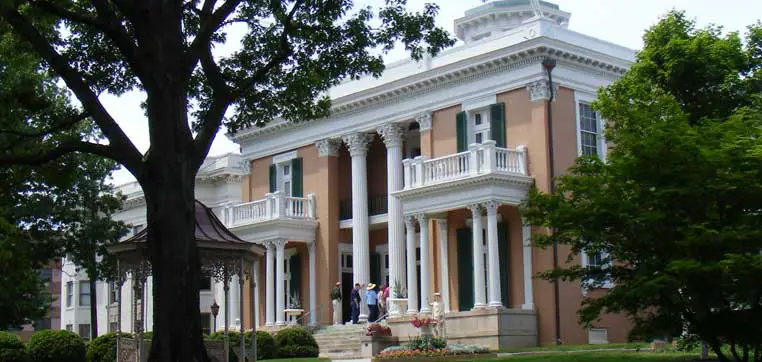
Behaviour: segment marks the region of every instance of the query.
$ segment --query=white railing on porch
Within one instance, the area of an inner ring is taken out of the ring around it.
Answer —
[[[491,140],[478,144],[471,144],[467,151],[428,160],[425,156],[419,156],[414,159],[403,159],[404,189],[410,189],[471,176],[494,173],[505,174],[528,175],[526,157],[526,146],[520,146],[515,149],[511,149],[496,147],[495,142]]]
[[[297,197],[287,196],[282,192],[278,192],[265,194],[265,198],[249,202],[224,206],[215,208],[215,212],[223,223],[228,227],[232,227],[282,218],[287,219],[311,219],[315,217],[315,204],[314,195],[310,194],[305,197]]]

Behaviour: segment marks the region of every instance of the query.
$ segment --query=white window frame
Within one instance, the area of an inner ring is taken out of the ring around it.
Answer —
[[[66,302],[66,307],[69,308],[73,307],[74,301],[74,295],[73,291],[74,287],[74,282],[72,281],[67,281],[65,286],[65,290],[66,296],[65,294]]]
[[[90,293],[90,281],[88,280],[82,280],[78,282],[78,298],[77,305],[81,307],[88,307],[93,303],[91,291]],[[83,298],[82,299],[83,294],[89,295],[88,300],[89,298],[89,304],[85,305],[82,304]],[[84,283],[87,283],[87,288],[83,288]],[[83,290],[86,290],[86,293],[83,293]]]
[[[289,152],[273,156],[272,161],[276,168],[276,191],[284,192],[287,196],[291,196],[293,191],[293,182],[292,178],[293,172],[292,160],[297,158],[297,151],[295,150]],[[290,187],[287,191],[285,185],[287,181]],[[287,176],[285,172],[286,168],[289,171]]]
[[[487,140],[491,139],[491,114],[490,107],[484,107],[467,111],[468,125],[468,144],[478,143],[482,143]],[[476,142],[476,133],[483,133],[482,142]],[[477,114],[481,116],[481,125],[476,125]]]
[[[575,90],[575,107],[576,129],[577,151],[577,156],[582,156],[582,126],[580,114],[580,104],[590,104],[596,100],[596,95],[592,93],[587,93]],[[606,162],[608,148],[605,136],[605,121],[599,112],[595,111],[597,121],[598,137],[598,156],[602,161]]]
[[[581,252],[581,261],[582,267],[588,267],[590,264],[589,255],[587,251],[583,249]],[[614,284],[612,280],[608,279],[603,283],[602,289],[609,289],[613,288]],[[600,254],[602,262],[610,257],[608,252],[601,251]],[[583,295],[587,295],[587,290],[583,289]],[[613,261],[609,260],[608,265],[613,265]]]

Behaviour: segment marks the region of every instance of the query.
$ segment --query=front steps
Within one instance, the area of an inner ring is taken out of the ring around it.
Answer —
[[[361,357],[361,340],[365,335],[368,324],[348,324],[344,325],[334,325],[321,327],[314,331],[313,335],[319,347],[320,353],[320,357],[334,359],[353,359]]]

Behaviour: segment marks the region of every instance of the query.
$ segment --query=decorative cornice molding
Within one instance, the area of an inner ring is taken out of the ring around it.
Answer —
[[[315,145],[318,151],[320,157],[337,157],[339,154],[339,149],[341,145],[341,141],[336,139],[323,139],[316,142]]]
[[[432,126],[432,112],[428,111],[423,113],[416,117],[416,121],[419,125],[419,130],[422,131],[427,131],[431,130]]]
[[[362,156],[366,155],[370,144],[373,138],[372,134],[357,132],[347,135],[343,136],[342,138],[348,149],[351,157],[358,156]]]
[[[550,98],[550,94],[547,79],[541,79],[527,84],[526,88],[529,93],[530,101],[535,102],[546,101]],[[558,83],[554,82],[553,87],[553,93],[557,95],[559,87]]]
[[[401,147],[403,143],[405,133],[403,128],[401,125],[394,123],[388,123],[378,127],[377,131],[381,136],[387,148]]]
[[[592,53],[588,50],[543,37],[538,37],[527,42],[509,47],[515,49],[494,59],[489,57],[492,53],[482,55],[460,62],[412,75],[404,80],[389,83],[373,89],[365,90],[344,98],[352,98],[342,102],[342,99],[335,99],[331,111],[331,117],[358,111],[376,105],[390,104],[446,87],[451,87],[459,83],[472,81],[495,73],[508,71],[539,63],[549,56],[555,58],[560,66],[568,66],[612,77],[619,77],[627,71],[627,66],[615,62],[628,63],[629,61],[611,57],[604,54]],[[306,124],[320,120],[299,122],[280,122],[260,128],[251,128],[230,136],[233,141],[239,144],[261,137],[288,129],[303,127]],[[516,49],[519,45],[524,48]]]

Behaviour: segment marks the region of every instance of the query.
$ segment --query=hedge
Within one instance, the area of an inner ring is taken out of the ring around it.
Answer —
[[[319,357],[319,348],[312,334],[304,328],[295,327],[293,328],[287,328],[277,331],[274,337],[278,350],[278,358],[284,358]]]
[[[116,362],[116,357],[117,333],[107,333],[96,338],[88,344],[87,348],[86,359],[87,362]],[[132,335],[128,333],[121,333],[122,338],[132,338]]]
[[[31,362],[30,357],[25,347],[18,336],[11,333],[0,331],[0,362]]]
[[[43,330],[33,334],[27,345],[31,358],[35,362],[85,362],[86,354],[86,350],[85,345],[81,337],[74,333],[64,330]]]

